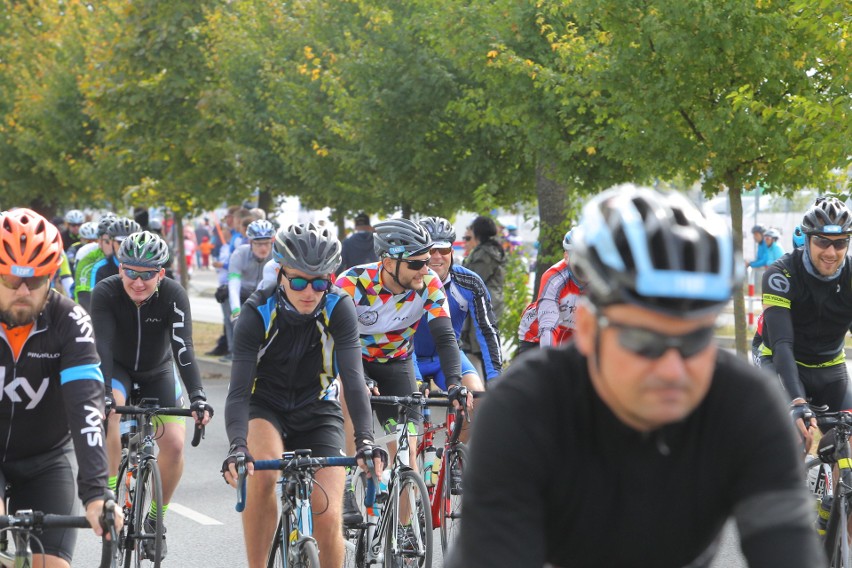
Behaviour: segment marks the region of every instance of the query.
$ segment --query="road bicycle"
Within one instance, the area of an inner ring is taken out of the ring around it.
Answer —
[[[118,472],[116,493],[118,504],[123,507],[125,518],[124,528],[119,532],[115,553],[116,564],[125,568],[146,566],[161,567],[164,534],[162,504],[163,500],[161,475],[155,453],[155,442],[158,436],[157,428],[154,424],[154,418],[160,416],[192,416],[191,410],[184,408],[160,408],[156,398],[142,398],[137,405],[115,407],[114,412],[124,415],[122,424],[122,455]],[[196,423],[192,446],[197,446],[204,435],[204,426]],[[146,529],[145,522],[152,511],[152,502],[157,505],[153,508],[155,513],[153,531]]]
[[[44,553],[38,536],[43,530],[75,528],[87,529],[91,527],[85,516],[79,516],[48,514],[27,509],[18,511],[10,515],[0,515],[0,568],[33,568],[33,543],[36,548],[36,553]],[[102,538],[102,554],[100,568],[110,568],[114,566],[114,549],[117,538],[114,523],[114,510],[116,503],[111,491],[105,496],[104,513],[101,519],[101,525],[110,535],[110,539]],[[13,552],[9,547],[10,533],[14,544]]]
[[[355,457],[311,457],[311,449],[302,449],[283,453],[281,459],[271,460],[258,460],[254,462],[254,470],[281,470],[281,475],[276,492],[280,495],[281,503],[279,521],[271,543],[267,561],[267,568],[320,568],[318,545],[313,535],[313,513],[311,507],[311,498],[315,485],[315,472],[322,467],[344,467],[355,466],[356,462]],[[237,470],[238,474],[236,511],[242,513],[245,507],[246,485],[246,467],[244,455],[237,455]]]
[[[815,494],[821,491],[820,500],[820,509],[828,509],[825,530],[822,536],[824,549],[829,560],[829,568],[851,568],[849,544],[849,515],[852,510],[850,503],[852,496],[852,451],[849,440],[852,435],[852,412],[847,411],[831,412],[812,407],[818,425],[825,434],[820,442],[817,457],[808,459],[805,465],[808,470],[818,467],[817,479],[813,487]],[[831,470],[822,465],[836,466],[838,473],[835,484],[832,480]]]
[[[371,566],[430,568],[432,563],[432,518],[428,492],[421,476],[409,466],[409,430],[413,425],[408,410],[420,413],[425,405],[444,406],[447,401],[430,401],[417,392],[409,396],[371,396],[371,403],[394,405],[398,407],[398,419],[391,434],[376,440],[376,444],[383,444],[396,439],[397,448],[392,462],[384,473],[378,490],[373,490],[369,480],[363,474],[355,475],[356,498],[365,505],[362,511],[366,522],[345,526],[344,531],[349,542],[345,567],[355,566],[359,568]]]
[[[440,529],[442,550],[445,555],[460,531],[462,491],[461,486],[461,478],[468,459],[468,450],[464,443],[458,440],[467,414],[463,408],[455,408],[452,412],[448,411],[444,423],[432,424],[430,406],[452,407],[448,400],[430,400],[430,404],[423,407],[423,434],[417,446],[417,454],[418,464],[428,490],[434,527]],[[443,445],[435,448],[435,433],[441,430],[446,431]],[[463,391],[462,396],[468,394]]]

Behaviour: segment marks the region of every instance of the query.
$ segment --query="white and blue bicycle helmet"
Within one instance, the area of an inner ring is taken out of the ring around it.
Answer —
[[[708,217],[680,193],[661,193],[652,189],[628,184],[615,187],[595,197],[584,207],[580,226],[574,231],[572,263],[579,276],[588,283],[585,290],[593,304],[599,307],[615,304],[628,303],[676,317],[692,318],[717,311],[730,301],[733,288],[741,281],[742,263],[736,262],[731,232],[726,222],[720,218]]]
[[[275,227],[270,221],[263,219],[253,221],[249,224],[246,230],[246,235],[249,240],[270,239],[274,238],[275,234]]]

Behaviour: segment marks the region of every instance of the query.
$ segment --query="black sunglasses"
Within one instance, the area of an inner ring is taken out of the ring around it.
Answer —
[[[432,248],[430,252],[432,253],[437,252],[443,255],[447,255],[452,253],[454,248],[450,247],[441,247],[439,248]]]
[[[599,329],[609,327],[617,330],[619,343],[621,347],[644,358],[654,360],[661,358],[670,349],[676,349],[683,359],[695,356],[707,348],[712,342],[714,335],[714,330],[713,326],[703,327],[683,335],[671,335],[659,333],[645,328],[624,325],[612,322],[602,315],[598,320]]]
[[[330,288],[331,282],[329,279],[320,277],[319,278],[309,279],[301,277],[290,277],[284,274],[284,277],[288,280],[290,287],[293,291],[303,291],[310,285],[313,290],[317,292],[325,292]]]
[[[818,235],[811,235],[811,242],[816,245],[819,249],[824,250],[831,246],[832,246],[839,251],[847,249],[850,243],[850,237],[838,239],[831,239]]]
[[[125,275],[132,280],[140,279],[144,281],[149,281],[157,276],[160,270],[137,271],[129,268],[122,267]]]
[[[0,281],[6,289],[17,290],[24,284],[26,284],[29,290],[34,290],[42,287],[50,280],[50,276],[41,276],[19,277],[10,275],[0,274]]]
[[[401,262],[405,262],[411,270],[418,271],[428,264],[429,259],[420,260],[398,259]]]

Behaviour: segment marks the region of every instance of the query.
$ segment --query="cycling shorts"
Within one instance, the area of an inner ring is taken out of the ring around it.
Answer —
[[[153,370],[142,372],[131,372],[117,362],[114,363],[114,376],[111,382],[113,391],[121,393],[129,405],[131,401],[128,395],[134,385],[138,385],[138,399],[147,398],[156,398],[159,402],[159,406],[185,408],[185,402],[183,396],[183,390],[178,372],[173,362],[170,361]],[[186,420],[184,416],[157,416],[155,420],[165,423],[182,423]],[[134,397],[134,403],[139,401]]]
[[[268,407],[262,401],[251,398],[249,405],[249,419],[264,419],[273,425],[281,435],[286,450],[310,449],[313,457],[333,457],[345,456],[345,441],[342,410],[339,401],[318,400],[294,410],[283,412]]]
[[[3,493],[4,502],[8,497],[8,512],[13,513],[24,508],[47,513],[67,515],[82,515],[77,505],[75,475],[71,460],[74,447],[70,444],[47,453],[0,464],[0,489]],[[52,529],[37,535],[46,554],[60,557],[71,563],[78,529]],[[34,552],[41,551],[33,545]]]
[[[804,387],[807,399],[810,404],[817,406],[828,406],[829,411],[852,410],[852,393],[847,366],[842,364],[820,367],[808,367],[801,365],[797,365],[799,378]],[[771,357],[762,356],[760,360],[760,367],[775,373],[775,368]]]
[[[446,379],[440,365],[439,357],[437,356],[417,358],[417,368],[419,371],[420,378],[425,377],[430,377],[438,388],[445,391],[447,388]],[[462,377],[469,374],[479,376],[476,369],[464,352],[460,350],[461,370]]]
[[[363,361],[365,375],[376,382],[381,395],[388,396],[408,396],[417,391],[416,373],[412,359],[406,358],[404,359],[391,359],[382,363],[374,361]],[[373,407],[380,424],[384,426],[390,419],[398,420],[398,411],[396,406],[381,404]],[[418,412],[409,410],[408,415],[410,420],[417,424],[422,423],[422,415]]]

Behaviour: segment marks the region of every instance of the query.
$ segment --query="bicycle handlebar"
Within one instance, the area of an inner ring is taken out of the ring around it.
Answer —
[[[167,407],[130,406],[117,406],[112,409],[118,414],[123,414],[153,416],[159,415],[192,417],[192,410],[187,408]],[[205,426],[196,421],[194,425],[195,427],[191,445],[196,448],[205,434]]]

